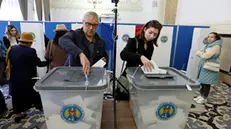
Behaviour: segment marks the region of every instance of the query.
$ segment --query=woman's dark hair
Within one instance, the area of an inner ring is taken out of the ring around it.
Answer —
[[[139,36],[139,39],[145,40],[144,28],[145,29],[150,29],[148,28],[152,27],[159,30],[159,32],[157,36],[154,40],[150,41],[151,43],[152,41],[154,45],[158,47],[157,41],[161,30],[163,26],[162,25],[159,21],[155,20],[152,20],[148,22],[142,27],[142,31],[141,29]]]
[[[214,35],[216,40],[220,40],[221,38],[219,34],[215,32],[213,32],[209,33]]]
[[[61,37],[68,31],[56,31],[55,36],[53,40],[56,42],[54,43],[58,43],[60,37]]]

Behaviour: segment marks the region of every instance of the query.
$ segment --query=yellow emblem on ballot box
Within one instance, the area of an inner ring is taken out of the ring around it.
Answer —
[[[160,105],[157,109],[157,110],[156,114],[159,119],[163,120],[167,120],[175,116],[175,115],[177,111],[177,110],[176,106],[172,103],[164,103],[160,104]]]
[[[84,116],[84,112],[81,107],[80,107],[77,105],[66,105],[68,106],[64,106],[61,112],[61,116],[63,120],[69,123],[76,123],[80,121],[81,121]]]

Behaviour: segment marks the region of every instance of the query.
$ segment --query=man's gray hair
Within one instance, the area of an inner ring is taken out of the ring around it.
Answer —
[[[84,21],[87,17],[91,16],[95,17],[98,21],[99,23],[99,17],[97,13],[93,11],[88,11],[90,12],[85,13],[83,19]]]

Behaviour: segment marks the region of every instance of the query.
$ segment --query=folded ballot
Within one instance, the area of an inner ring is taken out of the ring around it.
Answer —
[[[92,67],[104,67],[106,64],[105,60],[104,62],[103,59],[101,59],[95,63]]]
[[[60,105],[56,104],[49,100],[47,100],[43,102],[43,104],[46,109],[47,114],[45,115],[49,116],[51,114],[59,114],[62,108]]]
[[[51,126],[47,128],[52,129],[90,129],[91,127],[91,125],[84,122],[81,122],[81,121],[77,123],[73,124],[65,122],[60,116],[61,115],[52,115],[51,117],[50,115],[48,122],[50,123],[47,125]]]
[[[171,95],[167,96],[160,96],[159,95],[158,100],[154,100],[149,102],[150,105],[156,105],[166,102],[173,102],[178,105],[187,105],[187,103],[179,99],[175,96]]]
[[[88,108],[95,109],[100,105],[102,105],[103,94],[98,94],[100,95],[95,95],[90,97],[84,98],[83,103],[84,101],[84,103]]]
[[[153,61],[151,61],[154,67],[155,68],[153,68],[149,71],[145,70],[143,65],[141,68],[145,75],[146,74],[167,74],[167,70],[161,69],[160,69],[156,63],[152,60]]]
[[[154,124],[157,122],[156,112],[154,111],[158,108],[155,106],[141,106],[140,109],[140,114],[144,123],[145,124],[149,125]]]
[[[72,105],[73,104],[81,106],[85,106],[84,102],[81,96],[80,95],[76,95],[78,96],[71,97],[64,100],[63,101],[65,105]]]

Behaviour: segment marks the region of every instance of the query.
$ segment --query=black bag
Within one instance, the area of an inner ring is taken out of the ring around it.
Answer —
[[[117,81],[117,83],[115,91],[115,99],[118,100],[129,100],[129,82],[126,76],[126,67],[124,70],[125,64],[126,66],[125,62],[125,60],[122,65],[121,72],[121,74]],[[136,38],[135,37],[136,41],[136,53],[138,53],[138,42]]]
[[[0,117],[7,109],[5,101],[5,98],[1,90],[0,91]]]

